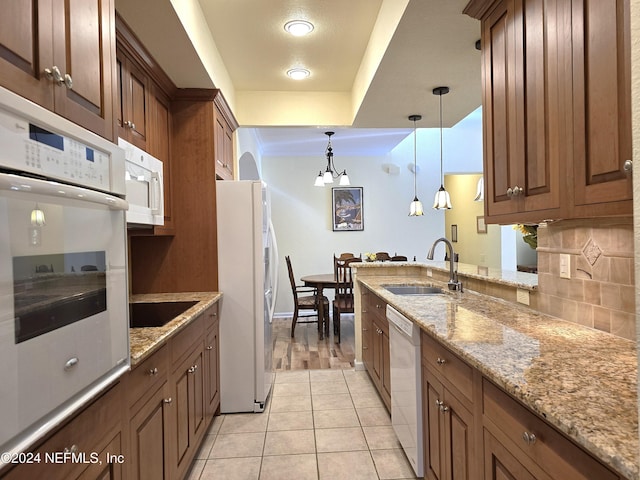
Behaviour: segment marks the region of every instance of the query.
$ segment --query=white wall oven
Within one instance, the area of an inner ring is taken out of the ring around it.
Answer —
[[[124,152],[115,145],[0,87],[0,365],[0,452],[21,452],[90,400],[129,368],[128,314],[126,260],[126,241],[124,169]],[[0,469],[10,456],[2,455]]]

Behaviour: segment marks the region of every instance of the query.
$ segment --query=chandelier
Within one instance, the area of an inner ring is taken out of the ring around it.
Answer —
[[[339,179],[339,185],[344,186],[349,186],[350,184],[349,178],[345,169],[340,173],[336,170],[333,159],[333,151],[331,143],[331,137],[336,132],[328,131],[324,133],[329,137],[327,148],[326,146],[325,154],[327,161],[327,166],[325,172],[320,171],[318,176],[316,178],[314,185],[317,186],[322,187],[326,184],[330,184],[334,182],[334,179]]]

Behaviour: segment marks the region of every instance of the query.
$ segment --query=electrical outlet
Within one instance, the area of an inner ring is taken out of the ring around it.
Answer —
[[[427,268],[427,277],[433,277],[433,273],[431,268]]]
[[[560,254],[560,261],[559,272],[560,278],[571,279],[571,254]]]
[[[525,305],[530,305],[530,298],[529,291],[527,290],[517,288],[517,302],[521,303]]]

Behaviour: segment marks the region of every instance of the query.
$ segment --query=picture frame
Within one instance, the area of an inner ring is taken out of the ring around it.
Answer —
[[[333,231],[361,231],[364,229],[363,216],[363,187],[334,187],[332,190],[332,221]]]
[[[458,241],[458,228],[457,224],[452,224],[451,227],[451,240],[454,244],[455,243]]]
[[[487,232],[487,226],[485,222],[484,216],[477,216],[477,233],[480,234],[486,234]]]

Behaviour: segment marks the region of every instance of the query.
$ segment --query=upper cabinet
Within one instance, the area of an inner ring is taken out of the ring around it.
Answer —
[[[42,0],[32,1],[8,0],[3,3],[3,14],[0,18],[0,85],[13,91],[110,140],[114,140],[114,101],[116,97],[114,8],[111,0]]]
[[[487,222],[496,223],[538,222],[546,219],[575,218],[632,214],[631,176],[625,171],[625,162],[631,158],[629,5],[627,0],[605,0],[601,2],[589,2],[585,0],[471,0],[464,12],[481,20],[483,89],[484,165],[486,180],[485,210]]]
[[[215,108],[214,136],[215,148],[214,154],[216,178],[224,180],[234,180],[233,142],[233,133],[239,127],[232,113],[226,103],[222,95],[217,95],[214,100]]]
[[[164,198],[164,225],[129,232],[133,235],[175,235],[175,219],[173,211],[173,191],[172,172],[174,168],[171,152],[171,99],[176,91],[176,87],[133,33],[120,16],[116,14],[116,39],[118,94],[117,111],[117,135],[142,149],[163,162]]]

